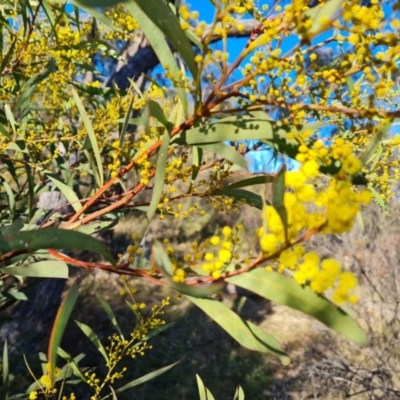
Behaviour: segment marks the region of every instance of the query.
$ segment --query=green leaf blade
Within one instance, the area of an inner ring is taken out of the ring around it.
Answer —
[[[53,375],[56,365],[58,351],[61,341],[63,335],[71,314],[75,304],[78,297],[78,287],[75,282],[68,291],[58,310],[53,326],[50,337],[48,351],[48,356],[47,358],[50,364],[50,371],[51,379],[53,379]]]
[[[271,353],[278,357],[284,365],[287,365],[290,361],[287,355],[280,347],[277,341],[272,337],[250,322],[242,319],[235,313],[220,302],[212,299],[200,299],[189,296],[185,295],[190,301],[201,309],[239,343],[248,349],[265,353]]]
[[[107,363],[109,362],[109,358],[107,353],[105,349],[97,335],[95,333],[89,326],[78,321],[75,321],[78,326],[89,339],[95,346],[99,352],[103,357]]]
[[[173,54],[166,40],[165,39],[163,31],[154,22],[139,5],[136,0],[130,0],[125,3],[127,8],[139,23],[142,30],[149,41],[161,64],[167,70],[175,77],[180,76],[180,70]],[[183,87],[176,86],[176,90],[184,108],[186,116],[188,114],[188,103],[186,91]],[[153,7],[152,13],[157,12],[159,4]]]
[[[69,271],[68,267],[66,263],[61,261],[46,260],[28,264],[30,265],[20,265],[12,266],[0,269],[1,273],[20,276],[29,277],[49,278],[68,279],[69,275]]]
[[[109,251],[104,245],[104,244],[92,237],[79,232],[62,229],[49,228],[30,231],[23,231],[13,236],[8,240],[0,239],[0,249],[4,251],[22,250],[31,251],[43,249],[68,250],[85,250],[94,252],[99,254],[106,260],[115,266],[115,261]]]
[[[324,298],[318,295],[310,288],[301,286],[291,278],[285,276],[281,274],[261,268],[257,268],[250,272],[233,277],[227,278],[226,281],[235,285],[251,291],[267,299],[287,306],[312,316],[330,328],[356,342],[365,345],[368,341],[365,333],[355,321],[341,309]]]

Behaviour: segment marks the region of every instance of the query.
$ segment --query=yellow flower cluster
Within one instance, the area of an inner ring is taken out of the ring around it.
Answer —
[[[301,285],[309,283],[311,288],[317,293],[321,294],[332,288],[335,290],[331,298],[337,303],[351,302],[353,303],[357,302],[357,297],[351,292],[357,285],[357,278],[350,272],[342,272],[340,263],[334,259],[326,259],[321,262],[319,255],[313,252],[309,252],[299,256],[295,262],[297,265],[294,275],[294,279]],[[285,256],[282,261],[286,261]]]
[[[108,165],[108,169],[110,172],[111,178],[116,178],[118,175],[118,170],[121,164],[121,145],[119,140],[113,142],[111,146],[113,150],[111,154],[112,156],[113,162]]]
[[[54,382],[49,374],[51,371],[50,363],[45,364],[46,374],[42,375],[39,380],[41,387],[41,391],[34,391],[30,392],[29,396],[29,400],[37,400],[39,393],[43,394],[47,397],[53,395],[57,393],[57,389],[54,386]],[[56,367],[53,372],[53,377],[56,378],[60,376],[61,372],[60,368]],[[75,400],[75,397],[72,393],[71,400]]]
[[[362,205],[366,205],[371,201],[372,195],[368,189],[357,193],[353,190],[351,182],[347,180],[331,179],[327,189],[317,190],[314,182],[319,173],[319,165],[317,161],[305,156],[306,160],[298,171],[285,172],[285,184],[287,190],[284,194],[284,205],[287,215],[287,225],[285,226],[277,210],[271,206],[266,206],[263,212],[264,226],[259,229],[258,234],[262,251],[267,259],[271,259],[279,255],[280,264],[278,271],[282,272],[287,268],[295,271],[295,279],[302,284],[309,282],[312,289],[319,293],[325,292],[328,288],[336,287],[333,299],[338,302],[355,301],[348,293],[356,286],[355,277],[349,278],[353,274],[341,272],[336,260],[325,261],[320,264],[314,253],[304,254],[304,247],[294,244],[301,240],[301,234],[308,231],[313,232],[317,231],[327,234],[333,233],[338,234],[351,230],[357,214]],[[342,169],[340,175],[345,178],[358,172],[361,168],[361,163],[342,142],[333,149],[334,158],[342,160]],[[299,154],[312,154],[304,151]],[[302,257],[304,262],[299,263]]]
[[[222,232],[222,237],[216,236],[211,237],[207,242],[209,248],[204,255],[204,262],[202,266],[202,269],[210,274],[214,279],[219,279],[226,270],[228,266],[234,259],[238,259],[238,255],[234,253],[235,246],[239,241],[238,232],[242,230],[244,226],[238,225],[233,230],[228,226],[223,227]]]
[[[380,28],[381,22],[385,15],[383,10],[379,3],[379,0],[371,0],[371,6],[360,5],[360,2],[354,0],[344,2],[343,6],[344,10],[343,13],[343,17],[346,22],[350,22],[351,21],[354,25],[354,30],[360,32],[364,32],[367,30],[376,30]]]
[[[103,38],[106,40],[120,40],[129,41],[133,36],[134,31],[139,30],[139,25],[136,20],[129,12],[125,6],[121,3],[105,11],[106,16],[118,30],[114,30],[108,29],[103,25],[101,25],[101,33],[103,33]]]

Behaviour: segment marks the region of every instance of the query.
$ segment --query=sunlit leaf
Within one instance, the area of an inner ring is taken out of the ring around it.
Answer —
[[[107,1],[110,7],[111,6],[116,4],[120,1],[106,0],[95,1],[77,0],[70,0],[69,2],[73,4],[81,9],[109,28],[116,31],[120,32],[121,30],[113,25],[111,21],[97,8],[101,7],[107,7]],[[62,0],[53,0],[50,2],[57,2],[59,3],[64,1]]]
[[[167,158],[168,156],[168,150],[170,142],[170,135],[168,130],[166,129],[163,136],[161,145],[159,149],[158,154],[156,165],[156,172],[154,180],[154,184],[151,201],[147,211],[145,220],[142,225],[141,229],[139,233],[139,242],[142,239],[152,219],[156,212],[163,192]]]
[[[0,236],[4,237],[5,238],[9,238],[16,234],[23,229],[24,225],[21,219],[18,218],[18,219],[14,221],[11,225],[1,227],[0,230]]]
[[[287,306],[312,316],[332,329],[358,343],[367,344],[367,338],[365,333],[354,320],[341,309],[323,297],[318,295],[310,288],[301,286],[291,278],[285,276],[281,274],[261,268],[257,268],[247,273],[225,279],[226,281],[255,293],[262,297]]]
[[[270,175],[260,175],[262,176],[257,176],[239,181],[228,185],[223,188],[226,189],[235,189],[245,187],[262,184],[271,183],[274,181],[274,176]]]
[[[277,175],[274,181],[273,187],[273,191],[272,204],[274,208],[277,212],[282,222],[284,228],[286,241],[287,240],[288,218],[287,211],[284,204],[285,184],[285,176],[286,168],[284,164],[283,166]]]
[[[109,219],[94,221],[88,223],[79,227],[77,230],[78,231],[87,235],[90,235],[94,233],[97,233],[111,230],[113,228],[118,224],[118,218],[111,219],[112,217]]]
[[[122,339],[124,338],[122,331],[112,310],[108,303],[99,295],[97,293],[96,296],[100,303],[103,307],[109,317],[111,322],[113,325],[117,330],[119,334]]]
[[[245,400],[245,394],[241,386],[238,386],[235,393],[234,398],[233,400]]]
[[[361,159],[363,165],[364,165],[369,161],[376,151],[377,148],[382,141],[385,137],[392,124],[390,123],[386,123],[381,127],[369,143],[367,147],[363,153]]]
[[[9,357],[8,350],[8,344],[7,340],[4,340],[3,350],[2,361],[2,367],[3,385],[2,389],[7,393],[8,389],[9,379],[9,360],[8,355]]]
[[[166,2],[157,0],[130,0],[135,2],[152,21],[165,35],[172,44],[174,48],[181,56],[186,63],[194,79],[196,79],[198,71],[196,63],[194,62],[195,54],[192,48],[192,46],[184,32],[180,27],[180,23]],[[141,24],[140,20],[137,21]]]
[[[69,271],[68,267],[66,263],[61,261],[45,260],[32,263],[25,265],[17,265],[4,268],[0,269],[1,273],[29,277],[54,278],[68,279],[69,275]]]
[[[187,130],[174,137],[172,142],[183,145],[201,145],[220,142],[229,141],[267,139],[272,141],[282,137],[281,135],[285,133],[284,131],[275,129],[269,118],[264,119],[247,116],[240,116],[236,115],[234,116],[225,118],[213,123]]]
[[[119,393],[131,388],[137,386],[157,377],[162,374],[166,372],[173,367],[179,363],[179,361],[159,369],[151,372],[145,375],[140,378],[136,379],[125,385],[117,389],[116,388],[116,393]],[[104,399],[108,398],[112,395],[111,394],[104,397],[102,398]]]
[[[78,287],[75,282],[68,291],[65,296],[58,310],[53,326],[50,336],[49,344],[48,349],[48,356],[47,358],[50,364],[50,370],[49,374],[52,380],[56,364],[58,351],[61,341],[63,335],[68,322],[72,311],[78,297]]]
[[[104,358],[107,364],[109,362],[109,358],[107,353],[105,349],[97,335],[95,333],[89,326],[78,321],[75,321],[76,323],[83,332],[95,346],[99,352]]]
[[[196,378],[199,392],[199,400],[214,400],[214,398],[209,389],[205,387],[203,382],[198,374],[196,374]]]
[[[146,13],[142,9],[137,3],[136,1],[130,0],[125,3],[127,8],[138,22],[142,30],[149,41],[153,49],[164,68],[168,70],[173,76],[177,77],[181,74],[174,56],[166,40],[162,31]],[[182,87],[179,86],[175,88],[184,108],[186,116],[188,113],[188,104],[186,90]],[[152,13],[156,13],[159,8],[159,3],[153,7]],[[165,16],[159,17],[164,21]]]
[[[78,197],[73,189],[67,185],[58,177],[52,174],[47,174],[47,176],[54,184],[60,191],[65,197],[76,212],[80,210],[82,207],[82,205]]]
[[[89,118],[84,106],[76,90],[72,88],[73,97],[77,106],[82,119],[82,121],[86,129],[87,133],[87,137],[89,140],[95,157],[98,174],[97,173],[98,178],[98,182],[99,187],[103,186],[103,181],[104,177],[103,172],[103,166],[99,147],[96,136]],[[87,147],[84,148],[87,149]]]
[[[5,179],[1,176],[0,177],[0,186],[4,186],[3,187],[7,195],[9,205],[8,208],[10,212],[10,218],[13,219],[14,219],[15,211],[15,197],[12,189]]]
[[[201,309],[230,335],[243,346],[249,349],[265,353],[271,353],[279,357],[283,364],[288,364],[290,361],[287,355],[280,347],[276,340],[252,323],[241,318],[219,301],[211,299],[202,299],[186,296],[189,300]],[[238,278],[242,276],[241,274]]]
[[[241,154],[233,148],[223,143],[214,143],[210,144],[206,144],[197,146],[204,150],[217,154],[244,169],[247,170],[248,168],[247,162]]]
[[[25,251],[44,249],[50,249],[61,250],[65,249],[72,250],[85,250],[94,252],[99,254],[102,256],[113,265],[115,265],[115,261],[104,244],[90,236],[82,233],[63,229],[49,228],[36,230],[20,232],[7,240],[0,238],[0,250],[4,251],[27,250]]]
[[[326,29],[326,24],[325,19],[328,18],[331,20],[336,16],[344,1],[345,0],[328,0],[328,1],[317,6],[309,9],[304,12],[304,16],[306,16],[314,22],[308,32],[310,35],[314,36],[320,32]]]
[[[171,132],[173,125],[167,118],[160,104],[152,100],[151,99],[148,103],[149,108],[150,112],[150,115],[158,120],[164,127],[168,129],[169,132]]]
[[[213,195],[218,196],[222,196],[233,197],[237,201],[244,201],[248,204],[253,206],[261,210],[263,209],[263,202],[261,196],[257,194],[243,189],[239,189],[235,188],[226,187],[224,188],[213,192]]]

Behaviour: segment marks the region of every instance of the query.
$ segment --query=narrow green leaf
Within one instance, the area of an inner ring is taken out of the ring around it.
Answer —
[[[84,0],[80,1],[76,0],[70,0],[69,2],[73,4],[87,13],[106,26],[115,31],[121,32],[121,30],[113,25],[111,21],[105,16],[103,12],[98,9],[101,7],[106,7],[109,5],[105,4],[104,5],[101,3],[108,3],[104,0],[100,1],[93,1],[92,4],[88,1]],[[121,1],[116,1],[110,0],[112,1],[107,1],[111,4],[108,6],[112,6],[119,3]],[[52,0],[52,2],[64,3],[64,0]]]
[[[9,206],[8,208],[10,212],[10,215],[11,219],[14,219],[15,211],[15,197],[12,189],[10,186],[3,177],[0,177],[1,179],[0,183],[4,188],[8,198]]]
[[[199,392],[199,400],[207,400],[206,393],[206,389],[203,382],[198,374],[196,374],[196,378]]]
[[[5,104],[4,107],[4,109],[7,120],[10,124],[14,135],[16,134],[16,122],[13,114],[9,104]],[[11,149],[11,145],[7,147]]]
[[[124,339],[124,336],[121,329],[113,312],[110,306],[109,305],[100,295],[96,294],[96,296],[98,300],[103,307],[110,319],[113,325],[117,330],[121,338]]]
[[[119,137],[120,145],[122,146],[123,144],[125,135],[128,127],[130,123],[130,118],[132,114],[133,104],[135,100],[136,97],[135,94],[132,94],[132,97],[130,102],[128,108],[123,124]]]
[[[287,139],[287,133],[290,131],[286,128],[277,128],[274,137],[271,139],[266,138],[261,141],[266,144],[278,153],[288,157],[294,160],[298,153],[299,145],[298,141],[294,139]],[[297,130],[300,135],[306,131],[310,131],[314,132],[325,127],[329,126],[329,124],[322,122],[314,122],[312,123],[304,124],[301,128]],[[322,169],[321,167],[321,172],[323,172]],[[259,115],[258,113],[255,115]],[[334,175],[334,173],[331,174]]]
[[[19,2],[20,6],[19,13],[22,17],[23,25],[23,36],[25,37],[26,32],[28,27],[29,20],[28,19],[28,9],[29,7],[29,12],[32,13],[32,10],[28,1],[26,0],[20,0]]]
[[[106,220],[92,221],[80,227],[76,230],[87,235],[92,235],[90,234],[102,232],[110,230],[118,224],[118,218],[113,218],[115,219]]]
[[[8,344],[7,340],[8,339],[4,340],[3,352],[2,361],[2,365],[3,385],[3,389],[6,394],[8,392],[9,374],[9,368],[8,349]]]
[[[234,164],[246,170],[248,169],[247,162],[242,155],[233,148],[229,146],[224,143],[211,143],[213,144],[197,145],[204,150],[217,154],[230,161]]]
[[[10,60],[14,54],[14,50],[16,45],[19,40],[18,36],[15,36],[15,39],[11,44],[8,49],[7,53],[3,59],[0,65],[0,72],[3,72],[4,70],[7,66]]]
[[[193,146],[191,147],[192,151],[192,160],[193,164],[191,181],[191,185],[193,185],[200,171],[201,165],[202,165],[203,155],[203,151],[201,147],[197,146]]]
[[[288,219],[287,211],[284,205],[285,183],[285,178],[286,166],[285,163],[277,175],[274,181],[273,188],[273,195],[272,204],[275,209],[280,217],[285,231],[285,237],[287,241]]]
[[[83,148],[83,152],[88,161],[90,167],[88,171],[94,178],[96,183],[100,188],[101,182],[101,180],[98,169],[96,165],[96,162],[89,151]],[[87,144],[91,145],[89,140],[85,140],[84,146]]]
[[[172,142],[182,145],[200,145],[228,141],[251,140],[269,140],[273,141],[281,137],[284,132],[282,129],[278,130],[274,128],[269,118],[262,119],[249,116],[240,116],[236,115],[222,119],[217,122],[212,123],[184,131],[174,137]]]
[[[274,177],[271,175],[260,175],[262,176],[257,176],[239,181],[228,185],[223,188],[225,189],[233,189],[262,184],[271,183],[274,181]]]
[[[330,0],[315,7],[311,8],[304,12],[303,18],[307,17],[313,21],[313,26],[309,29],[308,33],[314,36],[319,33],[326,29],[326,25],[325,18],[330,18],[328,19],[333,20],[345,0]]]
[[[357,221],[359,225],[361,232],[362,233],[364,234],[365,229],[363,217],[361,212],[360,211],[357,215]]]
[[[124,385],[116,390],[116,393],[119,393],[131,388],[137,386],[157,377],[162,374],[166,372],[177,364],[179,363],[179,361],[149,373],[143,376],[142,377],[132,381],[128,384]],[[107,399],[112,395],[110,394],[104,397],[103,398],[103,399]]]
[[[153,337],[154,337],[160,333],[171,327],[176,323],[174,322],[170,323],[168,323],[159,327],[148,332],[144,338],[140,341],[142,343],[149,340]],[[136,344],[133,346],[135,347],[138,345]]]
[[[173,269],[172,264],[161,242],[157,241],[155,241],[152,245],[152,257],[156,263],[158,268],[160,268],[162,273],[167,277],[171,277],[173,273]]]
[[[29,153],[28,149],[24,140],[16,140],[15,142],[11,142],[7,147],[7,150],[12,150],[18,152],[16,153],[21,152],[25,154],[27,154]]]
[[[372,164],[369,168],[370,171],[374,171],[377,165],[380,160],[383,153],[384,147],[383,143],[382,142],[379,146],[378,144],[378,148],[374,155],[373,159],[373,163]]]
[[[242,390],[241,386],[238,386],[235,393],[234,398],[233,400],[245,400],[245,395],[243,389]]]
[[[186,35],[190,42],[192,43],[201,50],[204,51],[204,46],[202,42],[200,40],[195,34],[193,30],[193,29],[188,28],[185,32]],[[175,6],[172,2],[167,3],[175,16],[177,15],[177,10]],[[179,21],[180,23],[184,21],[184,19],[179,16]]]
[[[27,251],[43,249],[52,249],[61,250],[65,249],[70,250],[83,250],[92,251],[101,255],[106,260],[115,266],[115,261],[105,246],[99,241],[90,236],[79,232],[53,228],[48,228],[29,231],[24,231],[17,234],[8,240],[0,239],[0,250],[6,251],[19,250],[27,250]]]
[[[110,391],[111,391],[112,399],[114,400],[118,400],[114,389],[113,390],[112,386],[109,385]]]
[[[95,333],[89,326],[78,321],[75,321],[78,326],[96,347],[99,352],[104,358],[107,363],[109,362],[109,358],[107,353],[104,347],[98,337]]]
[[[11,139],[11,137],[9,133],[3,124],[0,123],[0,133],[4,135],[7,139]]]
[[[351,95],[352,92],[354,87],[353,80],[352,76],[348,76],[344,79],[346,79],[346,83],[347,85],[349,94]]]
[[[213,195],[218,196],[222,196],[233,197],[237,201],[241,201],[245,200],[248,204],[253,206],[261,210],[263,209],[263,202],[261,196],[255,193],[243,189],[231,188],[227,187],[220,190],[213,192]]]
[[[373,184],[369,184],[368,187],[368,188],[371,192],[375,201],[384,213],[386,214],[388,213],[387,209],[387,205],[386,203],[381,196],[372,185]]]
[[[180,24],[176,16],[167,4],[167,2],[156,0],[134,0],[134,1],[146,15],[165,35],[172,44],[175,50],[180,54],[187,65],[194,79],[196,79],[198,72],[197,65],[194,60],[195,56],[192,46],[186,35],[180,27]],[[137,19],[137,20],[141,26],[141,20]],[[132,11],[132,15],[136,18],[136,16]]]
[[[47,358],[50,364],[50,370],[49,374],[53,381],[53,376],[56,365],[57,359],[57,355],[61,340],[70,317],[72,311],[78,297],[78,287],[75,282],[68,291],[58,310],[53,326],[50,336],[48,350],[48,356]]]
[[[392,124],[391,123],[387,123],[382,126],[369,143],[362,156],[361,159],[363,165],[367,164],[367,163],[375,153],[377,148],[382,141],[385,137]]]
[[[18,100],[15,105],[15,110],[21,110],[21,118],[24,118],[29,110],[29,101],[31,97],[35,91],[39,83],[46,79],[49,75],[55,71],[57,67],[55,59],[51,58],[45,67],[44,70],[36,74],[26,82],[20,96],[19,96]]]
[[[211,299],[200,299],[189,296],[186,296],[189,300],[201,309],[212,319],[218,324],[230,335],[243,346],[251,350],[267,353],[271,353],[280,358],[281,362],[286,366],[290,361],[287,355],[280,347],[276,340],[252,323],[241,318],[219,301]],[[239,276],[239,278],[243,276],[243,274]]]
[[[85,356],[86,355],[82,353],[77,356],[73,358],[67,353],[59,347],[58,351],[58,355],[64,359],[69,364],[67,364],[72,370],[75,376],[79,377],[82,381],[86,381],[86,380],[81,371],[78,365],[78,364]]]
[[[33,263],[26,265],[20,265],[12,266],[0,269],[1,273],[29,277],[52,278],[68,279],[69,275],[69,271],[68,267],[66,263],[61,261],[47,260]]]
[[[206,396],[207,400],[215,400],[215,399],[211,392],[207,387],[206,390]]]
[[[34,196],[35,196],[35,183],[34,179],[29,162],[26,162],[24,168],[25,166],[26,178],[27,176],[28,194],[28,217],[31,218],[36,204]],[[29,157],[26,155],[24,155],[24,160],[28,161],[27,160]]]
[[[42,0],[41,3],[40,3],[50,23],[52,29],[52,33],[54,34],[57,41],[58,41],[58,38],[56,26],[56,20],[53,12],[50,5],[47,1],[48,0]]]
[[[65,197],[76,212],[80,210],[82,207],[82,205],[78,197],[73,189],[67,185],[58,177],[52,174],[45,175],[49,178]]]
[[[164,184],[166,165],[168,154],[168,150],[170,142],[170,135],[168,130],[165,130],[160,148],[159,148],[157,160],[156,165],[156,172],[154,180],[154,187],[152,193],[152,197],[146,217],[139,234],[139,240],[143,237],[153,217],[157,210],[158,205],[162,195]]]
[[[365,344],[368,342],[365,333],[354,320],[341,309],[323,297],[318,295],[307,286],[303,287],[298,284],[293,279],[278,273],[271,271],[267,271],[263,268],[257,268],[252,271],[233,277],[227,278],[226,281],[251,291],[265,298],[292,308],[312,316],[332,329],[358,343]]]
[[[80,114],[88,135],[94,154],[96,161],[99,182],[97,182],[100,188],[103,186],[103,181],[104,177],[103,170],[103,166],[101,158],[101,155],[96,136],[91,123],[85,109],[83,104],[76,90],[72,87],[72,93]]]
[[[179,77],[179,69],[174,56],[166,40],[162,31],[142,9],[137,3],[136,1],[130,0],[125,3],[127,8],[138,22],[145,35],[149,41],[161,64],[166,69],[175,77]],[[186,91],[182,86],[177,86],[176,89],[178,95],[181,101],[185,111],[185,115],[188,115],[188,104]],[[161,2],[155,6],[153,6],[152,12],[158,14],[158,12]],[[165,16],[159,17],[164,20]]]
[[[189,285],[172,281],[169,284],[169,286],[177,291],[182,294],[197,298],[205,298],[215,294],[221,291],[225,285],[223,282],[213,282],[215,283],[205,285],[205,284],[194,286]]]
[[[16,234],[23,229],[24,225],[21,219],[19,217],[18,219],[14,221],[11,225],[7,226],[4,226],[0,228],[0,234],[2,237],[9,238]]]
[[[173,125],[166,117],[164,112],[160,104],[152,100],[151,99],[148,103],[149,108],[150,112],[150,115],[158,120],[164,127],[168,129],[169,132],[171,132]]]

